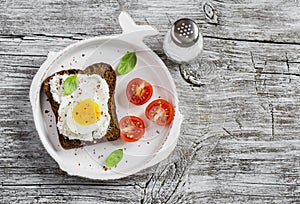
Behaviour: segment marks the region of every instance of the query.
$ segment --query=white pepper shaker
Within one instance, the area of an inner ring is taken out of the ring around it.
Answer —
[[[199,30],[198,25],[192,20],[187,18],[183,18],[178,20],[173,24],[171,28],[167,33],[164,40],[163,48],[166,55],[172,60],[178,63],[183,63],[190,62],[198,58],[201,54],[203,50],[203,37]]]

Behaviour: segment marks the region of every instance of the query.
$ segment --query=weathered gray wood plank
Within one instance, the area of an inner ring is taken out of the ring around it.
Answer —
[[[158,1],[111,1],[107,2],[85,1],[1,1],[0,14],[0,112],[0,174],[2,203],[40,203],[171,203],[300,203],[299,181],[300,171],[300,141],[299,137],[300,99],[299,79],[300,75],[300,38],[299,33],[300,11],[299,1],[209,1],[218,17],[214,19],[207,19],[202,9],[204,2],[200,1]],[[139,24],[148,23],[155,26],[161,32],[157,37],[147,39],[146,43],[160,56],[169,68],[177,87],[180,101],[180,108],[185,117],[178,145],[170,157],[158,165],[140,172],[134,176],[114,181],[95,181],[69,176],[60,170],[56,164],[45,151],[34,128],[28,94],[31,81],[38,68],[46,58],[48,51],[57,51],[70,44],[85,38],[101,35],[108,35],[122,32],[116,19],[122,9],[127,10]],[[204,35],[205,58],[214,62],[217,66],[218,77],[210,84],[199,87],[194,87],[188,84],[181,78],[178,65],[167,59],[162,50],[163,36],[173,21],[181,17],[192,17],[199,23]]]

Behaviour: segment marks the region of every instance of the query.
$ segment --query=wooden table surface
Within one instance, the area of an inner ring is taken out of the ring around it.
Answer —
[[[161,1],[153,0],[98,0],[0,0],[0,144],[0,196],[0,203],[173,203],[300,203],[300,29],[300,2],[296,0],[227,0],[196,1],[186,0]],[[148,38],[144,41],[166,64],[175,82],[180,102],[180,109],[184,117],[178,144],[175,149],[167,159],[156,165],[126,178],[108,181],[96,181],[67,175],[46,152],[35,129],[29,97],[29,88],[32,80],[41,65],[46,60],[48,51],[58,51],[71,44],[91,37],[121,33],[117,18],[121,11],[127,11],[138,24],[148,24],[157,28],[159,32],[159,36]],[[215,65],[214,74],[215,78],[201,86],[193,86],[182,79],[180,72],[180,65],[168,59],[162,49],[164,35],[173,23],[182,16],[194,19],[199,26],[204,37],[204,59]]]

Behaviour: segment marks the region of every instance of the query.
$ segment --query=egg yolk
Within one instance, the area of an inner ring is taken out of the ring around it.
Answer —
[[[72,117],[74,120],[76,122],[81,125],[86,126],[90,125],[96,122],[100,119],[101,111],[98,104],[93,100],[89,98],[79,102],[74,108],[72,113]]]

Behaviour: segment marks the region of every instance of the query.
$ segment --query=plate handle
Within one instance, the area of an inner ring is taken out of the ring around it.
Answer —
[[[153,27],[149,25],[137,25],[128,13],[124,11],[122,11],[119,16],[118,20],[123,32],[121,36],[125,37],[128,40],[132,41],[141,45],[146,48],[148,47],[143,43],[143,41],[144,37],[157,35],[159,33],[156,28]]]
[[[44,78],[45,73],[41,72],[40,70],[42,70],[46,69],[57,56],[60,53],[50,51],[47,56],[47,58],[41,66],[38,72],[36,74],[33,79],[31,84],[30,91],[29,95],[30,101],[34,109],[36,108],[33,106],[37,105],[34,103],[38,103],[36,99],[37,96],[40,90],[37,86],[42,83],[40,82],[45,79]]]

